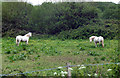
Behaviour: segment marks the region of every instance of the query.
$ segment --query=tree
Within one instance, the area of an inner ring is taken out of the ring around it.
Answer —
[[[22,2],[3,2],[2,5],[2,10],[3,8],[2,13],[2,19],[3,27],[2,32],[5,32],[12,29],[21,29],[26,28],[28,23],[29,17],[30,15],[29,14],[31,10],[32,6],[32,5]]]

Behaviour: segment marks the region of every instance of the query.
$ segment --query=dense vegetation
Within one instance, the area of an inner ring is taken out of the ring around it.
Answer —
[[[118,4],[111,3],[107,2],[103,3],[100,2],[96,3],[98,2],[91,3],[93,2],[87,3],[88,2],[84,3],[69,2],[57,3],[46,2],[41,5],[34,6],[30,4],[22,2],[10,2],[12,3],[7,2],[3,2],[2,5],[2,20],[3,26],[2,24],[3,30],[2,28],[3,36],[10,36],[14,37],[19,34],[23,34],[29,31],[39,34],[44,34],[55,35],[59,37],[57,38],[62,38],[66,39],[67,38],[72,39],[87,38],[92,35],[101,35],[106,38],[110,39],[117,38],[118,30],[118,25],[120,17],[118,8],[119,10]]]
[[[5,74],[11,74],[29,71],[39,70],[57,67],[62,66],[66,66],[66,63],[71,63],[71,65],[86,64],[90,64],[107,63],[116,62],[116,63],[120,62],[120,52],[118,47],[118,43],[120,43],[115,39],[118,39],[119,29],[118,24],[120,24],[120,18],[119,13],[120,13],[118,4],[111,3],[107,2],[101,3],[103,2],[89,2],[91,3],[85,2],[78,3],[74,2],[68,2],[56,3],[46,2],[41,5],[34,6],[28,3],[24,2],[3,2],[2,5],[2,37],[3,35],[2,41],[0,38],[0,44],[2,44],[2,54],[2,73]],[[82,69],[79,68],[81,67],[73,67],[72,76],[95,76],[95,75],[103,77],[105,76],[112,77],[118,77],[120,76],[119,71],[120,73],[120,64],[111,64],[113,65],[93,66],[87,66]],[[22,42],[21,41],[20,46],[16,46],[14,37],[18,35],[18,34],[23,35],[27,33],[32,31],[33,35],[32,37],[31,37],[28,45],[24,45],[26,44]],[[55,72],[59,73],[55,76],[61,76],[61,72],[66,71],[66,67],[65,69],[60,69],[48,71],[36,72],[25,74],[27,76],[54,76],[54,72]],[[93,35],[100,36],[100,35],[104,37],[105,39],[105,46],[103,49],[100,44],[96,49],[94,43],[90,44],[88,38]]]
[[[105,40],[105,48],[102,48],[102,46],[100,44],[96,49],[94,43],[89,44],[89,40],[81,39],[77,40],[70,39],[72,40],[63,40],[57,39],[52,37],[48,39],[40,38],[41,39],[35,38],[31,38],[28,45],[25,44],[25,42],[21,42],[19,48],[15,43],[15,38],[7,37],[9,38],[3,38],[2,41],[2,73],[5,74],[14,74],[24,72],[29,72],[33,71],[46,69],[59,67],[64,66],[66,66],[66,63],[71,63],[71,65],[75,65],[92,64],[111,63],[112,61],[112,63],[116,62],[116,63],[120,62],[120,52],[118,52],[118,41],[116,40]],[[95,76],[95,72],[96,73],[98,77],[102,77],[106,76],[111,77],[118,77],[120,76],[119,71],[120,73],[120,64],[109,64],[111,65],[107,65],[89,66],[85,66],[85,67],[80,69],[81,66],[72,67],[72,72],[71,72],[73,77],[76,76],[89,76],[89,73],[91,76]],[[66,71],[66,68],[60,68],[62,69],[58,69],[43,71],[39,71],[25,74],[25,76],[55,76],[54,73],[57,72],[56,76],[62,76],[61,70],[62,71]],[[109,72],[108,69],[111,69]]]

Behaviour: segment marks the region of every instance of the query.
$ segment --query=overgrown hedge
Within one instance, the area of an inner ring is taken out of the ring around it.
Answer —
[[[75,2],[70,2],[56,3],[46,2],[41,5],[38,6],[34,6],[28,3],[22,2],[3,2],[2,5],[2,36],[7,36],[14,37],[20,34],[21,35],[23,35],[29,32],[46,35],[57,35],[58,38],[67,39],[80,39],[78,38],[86,39],[93,35],[100,36],[100,35],[106,38],[112,39],[117,37],[118,29],[118,22],[120,25],[119,21],[115,21],[119,18],[118,12],[117,14],[118,9],[118,5],[113,3],[90,3],[85,2],[81,3]]]
[[[58,38],[63,39],[87,39],[91,36],[102,36],[106,39],[118,39],[118,25],[116,24],[105,24],[107,25],[97,26],[91,26],[89,25],[77,28],[78,29],[73,29],[60,32],[60,35],[59,33]]]

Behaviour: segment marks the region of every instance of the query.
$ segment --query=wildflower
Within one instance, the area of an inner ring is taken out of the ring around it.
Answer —
[[[79,66],[81,65],[76,65]]]
[[[69,73],[65,71],[64,74],[65,74]]]
[[[58,67],[60,69],[63,67]]]
[[[54,76],[55,75],[58,73],[54,72]]]
[[[59,76],[60,76],[59,72],[58,75]]]
[[[79,69],[79,70],[87,67],[84,66],[81,66]]]
[[[69,68],[69,70],[74,70],[71,68]]]
[[[61,74],[67,74],[69,72],[64,71],[66,72],[62,71],[61,70]]]
[[[63,71],[61,71],[61,76],[65,76]]]
[[[91,76],[91,74],[88,74],[88,76]]]
[[[120,63],[117,63],[118,66]]]
[[[79,70],[82,69],[80,66]]]
[[[62,72],[61,70],[61,74],[64,74],[63,70]]]
[[[94,75],[95,76],[97,76],[96,72]]]
[[[85,66],[81,68],[87,68]]]
[[[106,71],[111,71],[113,69],[109,69]]]
[[[80,65],[83,67],[84,67],[84,65]]]
[[[66,75],[62,74],[63,77]]]

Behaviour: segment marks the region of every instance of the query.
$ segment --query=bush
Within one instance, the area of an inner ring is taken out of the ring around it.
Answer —
[[[89,25],[77,28],[78,29],[72,29],[68,31],[68,30],[60,32],[58,35],[58,38],[63,39],[87,39],[91,36],[95,35],[96,36],[102,36],[106,39],[112,39],[117,38],[117,35],[116,34],[118,33],[118,29],[114,28],[114,25],[116,28],[116,24],[115,23],[112,27],[112,24],[110,24],[111,26],[106,28],[105,26],[107,25],[104,26],[103,24],[102,26],[96,25],[93,26]]]

